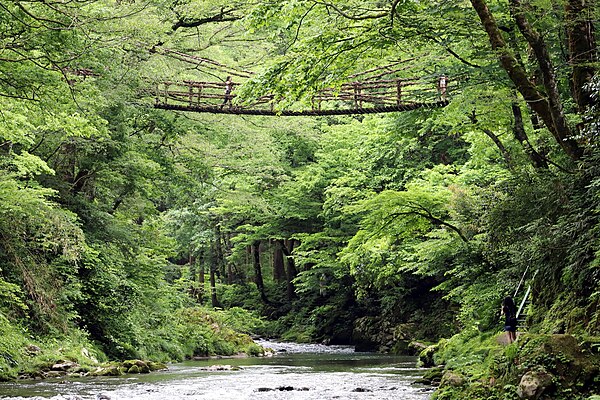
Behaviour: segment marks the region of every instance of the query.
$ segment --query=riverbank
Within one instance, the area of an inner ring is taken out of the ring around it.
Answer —
[[[183,309],[174,320],[178,323],[173,326],[168,336],[161,337],[158,331],[152,341],[140,344],[140,348],[128,348],[121,352],[129,357],[111,357],[102,344],[90,339],[89,334],[76,328],[72,328],[63,332],[38,336],[32,335],[23,327],[11,322],[0,314],[0,381],[8,381],[20,379],[40,379],[68,375],[86,376],[91,374],[102,375],[118,375],[124,373],[133,373],[137,369],[141,372],[156,369],[168,362],[177,362],[196,357],[231,356],[242,353],[251,356],[264,355],[265,349],[255,343],[249,335],[250,328],[261,321],[251,313],[237,308],[230,310],[212,310],[200,307]]]
[[[593,399],[600,394],[600,337],[577,337],[570,335],[546,335],[526,334],[520,335],[516,343],[506,344],[503,335],[489,334],[481,334],[473,330],[442,341],[424,350],[420,356],[421,364],[433,368],[425,378],[425,382],[439,385],[432,399],[437,400],[495,400],[518,399],[583,400]]]

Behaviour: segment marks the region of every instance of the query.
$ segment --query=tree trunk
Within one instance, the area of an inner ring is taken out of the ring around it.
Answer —
[[[575,159],[582,157],[582,152],[575,140],[572,139],[572,133],[565,116],[552,63],[546,44],[542,35],[537,32],[529,22],[525,15],[525,10],[527,6],[520,0],[509,0],[511,11],[519,29],[530,45],[536,57],[542,78],[548,101],[549,111],[555,130],[554,134],[556,138],[561,144],[569,156]]]
[[[211,268],[210,273],[210,286],[211,300],[211,304],[213,308],[220,308],[221,306],[220,302],[218,300],[216,290],[216,286],[215,269]]]
[[[190,281],[196,281],[196,272],[197,274],[196,267],[196,258],[192,255],[191,251],[188,255],[189,276]]]
[[[222,236],[219,223],[217,222],[215,225],[215,249],[216,265],[217,267],[215,272],[219,277],[223,277],[226,275],[225,270],[225,263],[223,251],[222,246]]]
[[[519,28],[532,48],[536,56],[547,93],[543,95],[528,78],[524,68],[507,45],[495,20],[485,1],[486,0],[471,0],[471,4],[479,16],[483,26],[488,35],[491,46],[498,54],[501,65],[525,100],[540,117],[552,134],[557,142],[571,159],[576,160],[582,156],[582,150],[572,138],[570,130],[566,122],[560,100],[552,66],[543,38],[530,26],[524,15],[521,2],[517,0],[510,0],[511,10]]]
[[[217,308],[221,308],[221,304],[217,296],[217,280],[216,276],[219,268],[219,255],[217,249],[217,244],[219,241],[218,236],[213,243],[213,255],[211,258],[209,279],[210,285],[210,301],[213,307]]]
[[[569,55],[569,63],[572,67],[572,93],[580,113],[585,112],[587,106],[591,105],[593,101],[590,95],[590,91],[585,89],[586,84],[590,82],[595,72],[594,62],[597,62],[597,56],[594,35],[594,27],[590,17],[592,14],[592,5],[589,0],[569,0],[565,6],[566,22],[566,32],[568,41]]]
[[[286,257],[287,261],[287,267],[286,274],[287,282],[286,289],[287,297],[288,301],[292,301],[297,298],[295,291],[295,287],[293,281],[297,275],[297,271],[292,253],[294,248],[295,243],[295,239],[284,240],[280,240],[281,247],[283,252]]]
[[[534,148],[531,144],[529,140],[524,127],[521,109],[517,103],[513,103],[511,107],[513,112],[514,120],[513,133],[516,139],[520,142],[523,147],[525,152],[529,157],[533,164],[537,168],[542,168],[547,169],[548,165],[546,161]]]
[[[196,262],[197,258],[190,253],[188,258],[189,272],[189,278],[190,282],[189,293],[192,298],[198,303],[202,303],[202,294],[203,288],[197,284],[197,280],[198,270],[197,272],[198,263]]]
[[[499,150],[504,159],[508,169],[512,170],[513,168],[512,158],[511,158],[510,154],[497,135],[489,129],[485,128],[484,127],[483,131],[495,144]]]
[[[282,244],[278,241],[276,241],[275,245],[273,261],[273,281],[280,283],[286,280],[286,275],[284,259],[284,254],[282,248]]]
[[[203,256],[200,257],[200,262],[198,266],[198,282],[202,284],[203,288],[204,287],[205,279],[205,257]]]
[[[268,299],[265,292],[264,282],[262,274],[262,270],[260,260],[260,241],[255,241],[252,245],[253,258],[253,262],[255,277],[255,283],[259,292],[262,301],[267,304],[270,303]]]
[[[229,256],[231,255],[231,248],[232,248],[229,234],[223,234],[223,241],[226,251],[226,256],[224,256],[225,260],[226,268],[226,282],[229,286],[234,283],[236,277],[234,271],[234,267],[229,260]]]

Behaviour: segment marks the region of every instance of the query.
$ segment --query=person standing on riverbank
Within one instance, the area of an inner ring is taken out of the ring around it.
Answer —
[[[512,297],[508,296],[503,299],[501,310],[501,314],[505,316],[505,322],[504,329],[507,333],[508,337],[508,344],[512,343],[516,340],[517,320],[516,314],[517,312],[515,304]]]

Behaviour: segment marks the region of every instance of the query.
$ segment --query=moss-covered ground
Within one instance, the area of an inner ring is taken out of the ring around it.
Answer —
[[[600,392],[600,337],[577,337],[570,335],[551,335],[521,334],[516,342],[508,345],[504,339],[504,334],[481,334],[475,329],[465,331],[448,340],[444,340],[422,352],[421,357],[424,364],[442,366],[440,385],[433,396],[434,400],[469,400],[473,399],[506,400],[529,398],[548,400],[561,400],[598,399]],[[535,382],[535,394],[526,395],[525,376],[543,376],[546,383]]]

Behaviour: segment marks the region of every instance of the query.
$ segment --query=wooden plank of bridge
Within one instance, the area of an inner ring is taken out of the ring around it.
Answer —
[[[444,107],[449,104],[447,100],[445,101],[439,101],[428,103],[411,103],[389,106],[355,109],[356,108],[342,109],[301,110],[299,111],[287,110],[249,109],[235,107],[222,109],[216,106],[200,107],[202,106],[189,106],[181,104],[156,104],[155,108],[170,110],[186,111],[203,113],[222,114],[249,115],[276,116],[315,116],[338,115],[368,114],[398,112],[415,110],[421,108],[431,109]]]
[[[401,103],[402,87],[402,83],[399,79],[396,83],[397,96],[396,103],[399,107]]]

